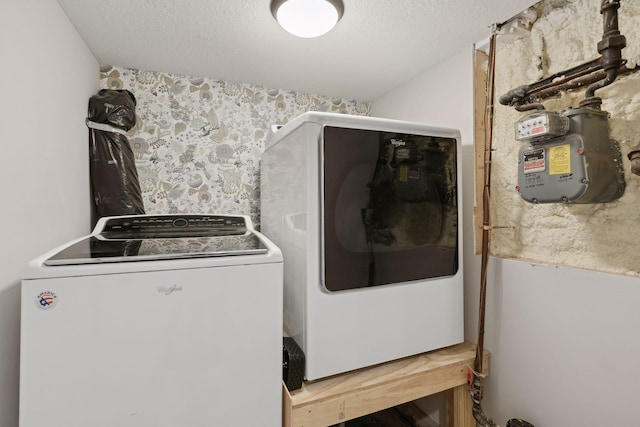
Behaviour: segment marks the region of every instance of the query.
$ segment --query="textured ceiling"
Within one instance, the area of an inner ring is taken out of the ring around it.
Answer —
[[[344,16],[333,31],[317,39],[301,39],[284,32],[270,14],[270,0],[57,0],[101,65],[112,65],[254,84],[315,94],[370,101],[423,72],[432,66],[489,35],[492,23],[505,21],[538,1],[528,0],[344,0],[345,8]]]

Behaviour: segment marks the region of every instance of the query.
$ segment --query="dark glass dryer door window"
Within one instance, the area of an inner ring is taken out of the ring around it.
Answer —
[[[324,285],[330,292],[454,275],[458,268],[458,243],[457,166],[456,139],[450,138],[332,127],[326,126],[323,133],[323,166],[324,202],[323,217]]]

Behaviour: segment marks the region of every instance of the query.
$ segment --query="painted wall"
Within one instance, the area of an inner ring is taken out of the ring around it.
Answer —
[[[192,212],[251,215],[255,223],[259,223],[259,161],[272,125],[282,125],[305,111],[323,111],[364,115],[369,113],[369,103],[238,83],[234,83],[207,78],[193,77],[118,67],[102,66],[100,84],[102,88],[131,90],[137,100],[137,124],[128,134],[135,156],[146,213],[167,213]]]
[[[640,318],[636,303],[640,300],[640,281],[632,277],[554,266],[533,265],[521,261],[492,258],[489,267],[490,271],[488,291],[485,346],[491,353],[490,374],[485,384],[484,408],[486,413],[503,426],[509,418],[521,417],[541,426],[572,426],[635,425],[640,417],[636,386],[640,380],[640,373],[634,368],[640,348],[640,342],[637,338]],[[463,138],[463,166],[465,213],[464,229],[465,251],[465,335],[467,340],[475,342],[476,337],[479,278],[479,257],[472,255],[473,241],[471,223],[474,173],[472,147],[473,94],[471,88],[473,76],[471,47],[373,102],[371,115],[423,121],[461,128]],[[492,187],[492,194],[502,189]]]
[[[18,421],[19,324],[20,302],[19,284],[23,269],[30,259],[55,246],[88,232],[90,225],[87,132],[84,122],[88,97],[98,89],[98,64],[55,1],[8,0],[3,2],[0,17],[0,55],[2,62],[0,69],[0,84],[3,100],[0,104],[0,137],[3,161],[0,170],[3,199],[0,221],[3,225],[3,236],[0,248],[0,427],[17,427]]]

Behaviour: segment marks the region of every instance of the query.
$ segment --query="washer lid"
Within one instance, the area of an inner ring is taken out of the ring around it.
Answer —
[[[260,239],[248,228],[244,218],[239,216],[203,215],[144,215],[146,216],[112,217],[98,223],[93,234],[64,248],[45,260],[44,264],[49,266],[105,263],[212,257],[263,254],[269,250]]]

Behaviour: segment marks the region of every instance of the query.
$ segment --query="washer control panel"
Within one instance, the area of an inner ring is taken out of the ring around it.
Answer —
[[[167,237],[226,235],[233,234],[244,234],[247,230],[247,225],[244,217],[240,216],[212,215],[201,215],[190,214],[186,215],[144,215],[122,216],[107,218],[98,234],[110,239],[129,238],[135,236],[154,237],[158,236]]]

